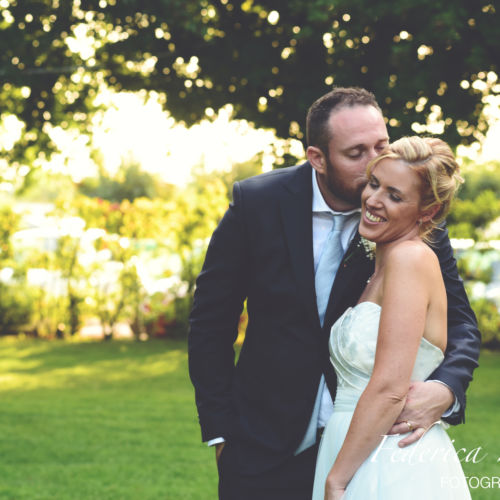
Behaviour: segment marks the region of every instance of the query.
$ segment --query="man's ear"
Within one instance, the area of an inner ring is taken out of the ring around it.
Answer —
[[[435,205],[421,213],[420,221],[423,222],[427,222],[431,220],[434,217],[441,207],[440,203],[439,205]]]
[[[322,151],[318,147],[314,146],[309,146],[306,150],[306,155],[308,160],[314,169],[320,174],[326,174],[326,170],[327,166],[326,163],[326,159]]]

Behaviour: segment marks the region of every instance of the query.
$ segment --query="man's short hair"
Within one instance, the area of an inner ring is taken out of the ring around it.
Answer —
[[[333,110],[338,110],[345,107],[352,107],[357,105],[366,106],[372,106],[381,112],[380,108],[373,93],[358,87],[335,87],[335,88],[315,101],[308,110],[306,122],[306,136],[307,146],[317,146],[324,154],[328,154],[328,144],[331,138],[328,123],[330,117]]]

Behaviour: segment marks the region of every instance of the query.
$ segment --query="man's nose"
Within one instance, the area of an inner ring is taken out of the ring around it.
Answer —
[[[379,150],[378,152],[376,148],[370,148],[369,151],[369,161],[373,160],[375,158],[380,155]]]

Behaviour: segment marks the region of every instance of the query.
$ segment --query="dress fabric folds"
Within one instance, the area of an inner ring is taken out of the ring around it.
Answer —
[[[402,436],[385,436],[380,444],[363,463],[348,485],[342,500],[423,500],[471,500],[470,495],[462,468],[443,423],[435,423],[419,441],[401,450],[397,445]],[[331,359],[337,373],[338,383],[333,413],[324,431],[319,449],[314,483],[313,500],[324,500],[324,489],[325,481],[345,438],[358,400],[369,381],[373,369],[381,307],[372,302],[364,302],[346,310],[332,328],[329,346]],[[443,360],[442,350],[422,338],[411,380],[425,380]]]

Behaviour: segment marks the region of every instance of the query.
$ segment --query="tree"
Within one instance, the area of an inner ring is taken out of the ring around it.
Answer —
[[[77,0],[65,2],[58,0],[4,0],[3,21],[0,25],[0,56],[3,85],[0,92],[2,110],[19,116],[25,124],[25,133],[9,153],[11,157],[33,159],[38,148],[50,150],[48,124],[87,130],[98,89],[105,84],[115,89],[158,91],[165,95],[165,105],[175,118],[190,124],[205,116],[207,108],[217,109],[229,102],[234,104],[236,116],[251,120],[258,126],[275,128],[279,136],[303,138],[305,113],[311,102],[334,85],[359,85],[374,91],[382,105],[393,137],[423,130],[429,114],[441,121],[442,137],[454,145],[473,141],[485,131],[486,125],[480,117],[484,92],[499,93],[500,87],[496,82],[500,41],[497,36],[499,17],[493,0],[458,0],[452,3],[441,0],[401,0],[397,2],[370,2],[366,0],[290,0],[286,3],[273,0],[126,0]]]
[[[92,100],[97,94],[99,86],[95,75],[90,79],[84,69],[86,61],[78,52],[70,49],[70,41],[79,24],[84,22],[84,13],[76,7],[77,2],[70,1],[34,0],[29,1],[3,0],[0,27],[0,73],[2,85],[0,89],[0,100],[3,119],[8,115],[14,115],[23,123],[24,129],[16,142],[9,147],[0,150],[0,154],[12,160],[21,160],[30,165],[34,164],[38,156],[43,156],[55,148],[48,132],[51,126],[61,126],[66,129],[73,127],[82,132],[89,131],[88,111],[93,107]]]
[[[484,0],[449,3],[435,0],[388,2],[369,2],[365,0],[309,1],[293,0],[283,4],[274,0],[224,0],[220,2],[168,0],[160,2],[101,2],[90,0],[82,5],[105,15],[107,20],[126,35],[98,51],[98,57],[109,70],[109,80],[129,89],[145,88],[166,91],[167,107],[175,117],[191,123],[203,117],[206,107],[218,108],[229,101],[235,105],[237,116],[245,117],[260,126],[275,128],[279,136],[286,137],[290,134],[302,139],[304,118],[307,107],[333,85],[358,85],[374,90],[382,104],[394,136],[410,133],[414,122],[425,123],[427,115],[438,106],[443,110],[444,137],[455,144],[472,140],[474,131],[466,126],[477,124],[481,107],[481,87],[470,83],[498,69],[494,37],[498,20],[494,5]]]

